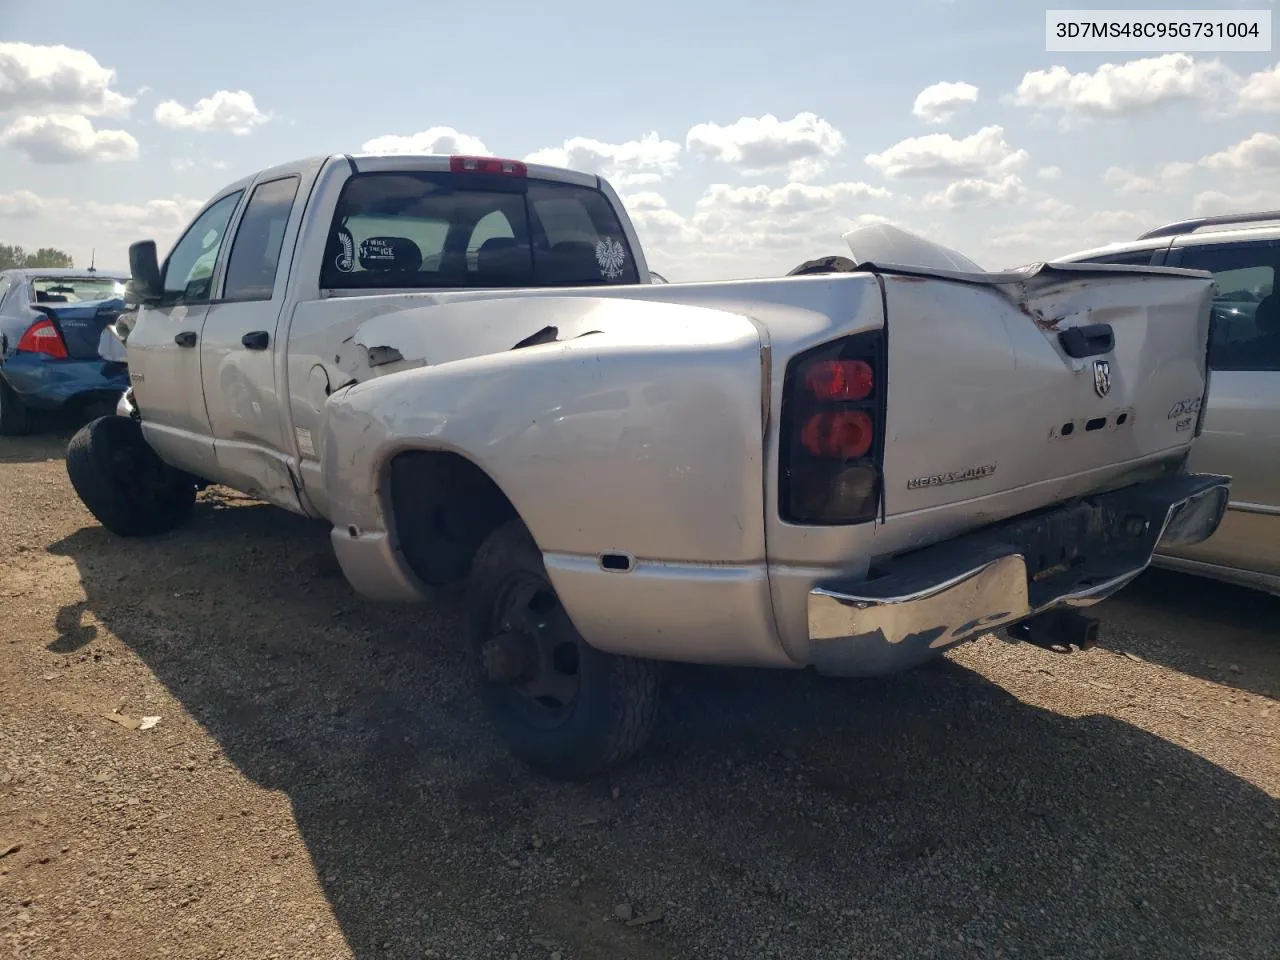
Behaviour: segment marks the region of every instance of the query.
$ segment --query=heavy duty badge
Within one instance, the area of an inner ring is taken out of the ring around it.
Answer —
[[[918,489],[985,478],[993,475],[996,469],[995,463],[973,467],[963,470],[910,479],[907,483],[907,489]]]

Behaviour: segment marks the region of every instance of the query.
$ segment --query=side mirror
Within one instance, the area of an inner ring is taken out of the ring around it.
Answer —
[[[154,304],[160,302],[164,290],[158,262],[156,243],[151,240],[134,242],[129,249],[129,258],[134,294],[140,304]]]

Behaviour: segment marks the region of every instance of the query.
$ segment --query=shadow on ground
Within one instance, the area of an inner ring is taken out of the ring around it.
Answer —
[[[1148,660],[1197,677],[1280,700],[1280,597],[1173,571],[1152,568],[1124,590],[1095,608],[1096,614],[1110,627],[1102,632],[1101,643],[1114,649],[1130,651]]]
[[[203,501],[190,528],[156,540],[124,542],[89,526],[50,548],[78,564],[90,611],[138,654],[249,778],[288,795],[326,896],[357,959],[417,958],[449,941],[449,956],[547,957],[553,943],[571,958],[809,956],[966,957],[994,955],[997,946],[1024,957],[1162,957],[1183,955],[1273,958],[1280,935],[1280,848],[1276,800],[1188,751],[1111,717],[1067,718],[1032,707],[950,661],[881,683],[822,680],[807,674],[680,668],[670,670],[670,700],[651,751],[609,782],[567,786],[546,783],[511,761],[489,732],[463,679],[457,601],[434,607],[374,606],[355,598],[334,563],[324,527],[267,508]],[[666,910],[663,922],[632,928],[607,918],[620,900]],[[492,932],[513,918],[546,939],[511,941],[495,953]],[[85,642],[78,608],[64,610],[63,648]]]

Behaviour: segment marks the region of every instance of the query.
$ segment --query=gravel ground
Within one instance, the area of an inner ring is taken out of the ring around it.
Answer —
[[[375,606],[354,596],[333,561],[324,527],[216,489],[204,494],[189,528],[145,543],[113,540],[81,507],[64,476],[65,434],[0,442],[0,938],[14,958],[540,958],[1102,958],[1278,958],[1280,946],[1280,600],[1154,571],[1100,609],[1106,621],[1101,648],[1064,657],[987,637],[926,668],[886,681],[857,682],[790,673],[673,668],[660,730],[645,757],[606,781],[565,787],[540,780],[509,758],[483,721],[463,679],[457,601],[434,607]]]

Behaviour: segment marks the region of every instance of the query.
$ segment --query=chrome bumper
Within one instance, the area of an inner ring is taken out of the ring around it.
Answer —
[[[1075,503],[1007,521],[894,559],[883,576],[855,583],[833,582],[819,585],[808,593],[808,618],[811,663],[821,672],[845,675],[874,675],[898,672],[928,660],[950,646],[1054,609],[1091,606],[1119,590],[1149,566],[1155,546],[1198,543],[1215,533],[1228,502],[1230,478],[1213,475],[1181,475],[1143,483]]]

